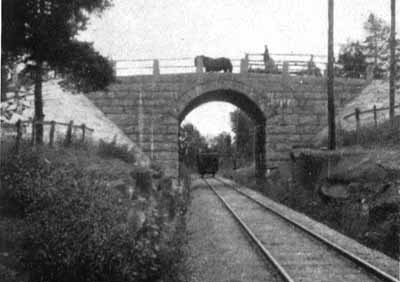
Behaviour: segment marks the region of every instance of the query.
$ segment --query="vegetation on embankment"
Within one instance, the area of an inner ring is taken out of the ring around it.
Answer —
[[[400,150],[365,150],[358,148],[348,148],[348,149],[338,153],[330,154],[315,151],[301,152],[296,155],[292,164],[280,168],[271,172],[269,176],[261,183],[256,183],[254,176],[254,167],[243,168],[235,171],[225,172],[225,175],[249,187],[260,191],[274,200],[301,212],[370,247],[378,250],[396,259],[400,256],[398,235],[400,231],[399,211],[400,199],[398,192],[400,188]]]
[[[112,144],[103,144],[99,151],[88,148],[69,148],[23,147],[18,156],[10,151],[2,152],[0,178],[1,182],[0,201],[0,281],[170,281],[184,281],[185,271],[182,261],[185,238],[185,214],[188,197],[187,189],[175,186],[171,178],[165,177],[160,169],[154,165],[150,168],[137,167],[133,166],[134,158],[123,148],[117,148]],[[184,183],[188,185],[188,177]]]
[[[343,147],[333,152],[323,150],[301,149],[293,151],[291,163],[271,172],[267,178],[260,183],[256,183],[254,175],[254,167],[246,167],[234,171],[226,170],[223,174],[247,186],[258,190],[273,199],[305,214],[347,235],[372,248],[379,250],[396,259],[400,256],[400,244],[398,235],[400,231],[400,197],[398,193],[400,186],[400,116],[396,116],[393,127],[388,120],[375,127],[361,127],[358,132],[352,131],[344,131],[340,132]]]

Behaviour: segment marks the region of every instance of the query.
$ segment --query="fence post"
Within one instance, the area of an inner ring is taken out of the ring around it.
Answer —
[[[240,67],[240,73],[247,73],[248,71],[249,65],[249,61],[248,54],[245,54],[245,56],[242,60],[241,58]]]
[[[378,126],[377,119],[377,109],[375,104],[373,107],[373,111],[374,121],[375,128],[376,130]]]
[[[81,143],[84,143],[86,131],[86,125],[83,123],[81,126],[82,132]]]
[[[16,149],[16,153],[18,153],[19,152],[21,136],[21,120],[19,119],[16,123],[16,129],[17,131],[15,149]]]
[[[49,135],[49,146],[52,147],[53,147],[54,143],[54,139],[55,127],[55,121],[53,120],[52,119],[51,124]]]
[[[366,78],[367,82],[370,82],[368,83],[372,82],[372,81],[374,77],[374,69],[373,65],[368,65],[366,69]]]
[[[337,129],[336,140],[337,146],[341,147],[343,144],[343,131],[341,121],[341,120],[339,117],[337,124]]]
[[[282,65],[282,74],[285,76],[289,76],[289,63],[286,61],[284,61]]]
[[[160,73],[159,60],[155,59],[153,61],[153,75],[159,75]]]
[[[33,118],[31,123],[32,127],[31,140],[31,144],[34,145],[35,145],[36,141],[36,123],[35,118]]]
[[[111,63],[111,65],[113,72],[114,77],[118,76],[117,75],[117,62],[114,60],[112,60]]]
[[[356,144],[359,144],[360,142],[360,112],[359,108],[356,108],[355,110],[356,126]]]
[[[65,142],[64,142],[66,147],[67,146],[71,145],[72,141],[72,135],[73,121],[71,120],[68,126],[66,134]]]
[[[204,68],[203,61],[203,60],[201,56],[195,58],[196,62],[196,73],[202,73],[203,71],[203,66]]]
[[[282,83],[283,81],[284,85],[287,85],[288,84],[290,75],[289,74],[289,63],[286,61],[284,61],[282,67]]]

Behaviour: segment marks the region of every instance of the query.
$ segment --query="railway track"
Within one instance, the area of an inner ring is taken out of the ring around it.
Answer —
[[[326,281],[367,282],[373,281],[400,282],[399,280],[346,250],[295,222],[230,184],[215,178],[211,180],[204,179],[205,183],[218,197],[266,258],[277,270],[284,281],[291,282],[299,281],[304,282]]]

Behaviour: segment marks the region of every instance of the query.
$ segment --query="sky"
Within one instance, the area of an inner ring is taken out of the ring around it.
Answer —
[[[327,0],[174,0],[114,0],[114,6],[98,17],[92,17],[87,31],[80,35],[81,39],[94,42],[94,47],[104,55],[116,60],[194,57],[201,54],[213,57],[223,56],[233,58],[241,58],[246,53],[263,53],[264,45],[268,44],[270,53],[288,53],[327,54]],[[340,45],[349,40],[360,40],[364,37],[363,24],[371,12],[390,23],[390,0],[335,0],[334,21],[335,54],[339,53]],[[224,103],[209,103],[195,109],[185,118],[196,125],[203,134],[214,135],[222,130],[229,131],[229,112],[234,108]],[[400,17],[397,16],[396,30],[400,30]],[[400,15],[400,5],[397,5],[396,15]],[[212,116],[212,122],[207,121]]]

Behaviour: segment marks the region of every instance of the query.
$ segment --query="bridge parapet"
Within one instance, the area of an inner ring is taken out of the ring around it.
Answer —
[[[198,67],[196,68],[194,64],[194,57],[182,57],[180,58],[170,58],[148,59],[120,59],[114,61],[115,69],[118,76],[122,76],[146,74],[163,74],[172,73],[176,74],[192,72],[202,72],[202,68]],[[307,67],[311,54],[297,54],[291,53],[287,54],[277,53],[271,55],[275,60],[276,67],[278,72],[282,72],[284,64],[287,63],[288,69],[290,73],[296,73],[303,70],[304,71]],[[233,65],[233,72],[237,73],[254,72],[263,72],[265,69],[263,58],[261,53],[245,53],[243,57],[239,58],[238,57],[230,58]],[[326,56],[320,55],[314,55],[315,58],[320,58],[314,62],[321,70],[326,69]]]

